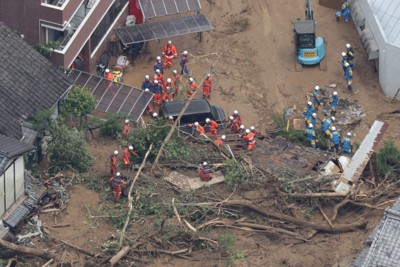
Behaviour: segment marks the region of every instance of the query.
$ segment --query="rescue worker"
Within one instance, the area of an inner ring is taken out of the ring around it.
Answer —
[[[216,141],[215,139],[214,143],[218,148],[219,146],[219,148],[224,146],[224,142],[226,138],[226,136],[224,135],[220,136],[217,136]]]
[[[210,98],[210,96],[212,88],[212,81],[211,74],[209,73],[203,83],[203,98],[208,99],[206,98]]]
[[[113,81],[114,78],[112,73],[111,73],[109,69],[106,69],[105,72],[105,76],[104,78],[108,81]]]
[[[229,119],[228,128],[231,129],[231,133],[235,134],[239,133],[240,128],[240,124],[238,120],[235,120],[233,116],[229,116]]]
[[[165,93],[163,95],[162,99],[163,103],[173,101],[173,97],[174,91],[171,87],[168,86],[166,89]]]
[[[330,152],[337,152],[339,151],[340,143],[341,145],[340,134],[336,131],[336,127],[334,126],[332,126],[331,129],[329,149]]]
[[[205,131],[205,130],[203,126],[202,126],[197,122],[195,122],[194,125],[195,132],[194,133],[195,136],[201,136],[202,132],[204,135]]]
[[[246,129],[245,131],[246,135],[243,136],[243,138],[247,143],[247,150],[250,151],[253,149],[256,143],[255,137],[255,133],[251,132],[250,129]]]
[[[190,77],[189,79],[187,92],[187,98],[190,98],[198,88],[198,86],[194,81],[194,79]]]
[[[157,56],[156,61],[153,66],[153,70],[156,71],[157,69],[160,70],[160,73],[163,74],[163,64],[161,60],[161,57],[159,56]]]
[[[317,140],[315,131],[314,126],[313,124],[309,124],[306,129],[306,135],[308,139],[308,140],[310,143],[312,148],[316,148],[316,144]]]
[[[199,174],[200,180],[206,182],[211,180],[212,179],[212,175],[211,175],[213,171],[211,169],[208,165],[207,162],[203,162],[202,166],[198,168],[198,172]]]
[[[159,69],[156,69],[155,72],[153,82],[158,81],[159,83],[159,84],[163,85],[165,81],[164,82],[164,78],[163,75]]]
[[[252,131],[255,135],[256,136],[260,134],[260,132],[256,130],[254,126],[252,126],[250,127],[251,133]]]
[[[172,82],[172,79],[171,78],[167,78],[167,80],[163,85],[163,93],[165,93],[167,88],[168,87],[170,87],[174,92],[175,90],[173,88],[174,86]]]
[[[123,160],[124,166],[127,168],[129,168],[129,165],[131,161],[130,159],[132,154],[133,155],[137,157],[139,155],[133,150],[133,146],[129,146],[129,147],[124,149]]]
[[[342,2],[341,10],[337,12],[336,13],[336,20],[339,21],[341,16],[343,17],[345,22],[348,22],[350,17],[350,13],[351,9],[350,4],[347,0],[342,0],[343,4]]]
[[[177,58],[177,56],[178,56],[176,47],[172,42],[171,40],[168,40],[167,44],[165,45],[163,50],[162,55],[164,58],[163,64],[163,68],[170,67],[172,66],[173,59]]]
[[[115,175],[117,173],[118,159],[117,157],[119,153],[116,149],[110,157],[110,163],[111,167],[110,171],[111,175]]]
[[[109,179],[109,182],[112,184],[113,188],[114,201],[117,202],[118,202],[120,198],[122,193],[122,189],[121,187],[127,183],[122,179],[120,172],[117,172],[114,176]]]
[[[313,113],[315,113],[315,110],[313,106],[311,101],[308,101],[307,104],[308,105],[304,108],[303,115],[305,122],[305,127],[309,126],[308,125],[307,120],[308,122],[308,118],[312,116]]]
[[[353,77],[353,73],[352,68],[351,68],[349,63],[347,62],[345,62],[345,68],[346,66],[345,73],[345,77],[348,88],[349,89],[351,93],[353,93],[352,82]]]
[[[190,72],[188,68],[188,60],[189,58],[188,51],[184,51],[181,57],[180,63],[181,69],[181,75],[185,74],[190,75]]]
[[[339,102],[339,97],[337,92],[335,90],[332,95],[331,95],[329,99],[329,103],[331,108],[331,112],[330,112],[332,116],[336,115],[338,102]]]
[[[237,120],[240,125],[244,124],[243,123],[242,119],[237,110],[234,110],[233,114],[231,115],[233,116],[235,120]]]
[[[313,95],[313,101],[315,112],[317,112],[319,107],[321,104],[321,97],[319,93],[320,88],[317,84],[314,88]]]
[[[175,88],[175,93],[178,93],[180,89],[180,85],[181,79],[180,75],[177,72],[177,70],[173,70],[171,79],[173,84],[174,84]]]
[[[335,121],[335,117],[332,116],[332,117],[324,119],[322,122],[322,132],[326,134],[328,136],[330,136],[331,132],[330,133],[330,128],[331,124]]]
[[[141,89],[144,90],[147,88],[152,88],[153,86],[153,84],[150,79],[149,75],[145,75],[145,80],[142,84]]]
[[[131,131],[129,123],[130,121],[127,119],[126,118],[123,128],[122,137],[125,141],[127,137],[127,136],[130,132]]]
[[[347,62],[348,64],[349,60],[347,56],[346,52],[342,52],[341,54],[342,58],[342,61],[340,63],[343,69],[344,75],[345,73],[345,69],[346,71],[345,63]]]
[[[317,115],[318,114],[314,113],[312,115],[308,117],[307,122],[308,123],[307,125],[308,127],[311,123],[314,127],[316,124]]]
[[[206,124],[210,129],[210,135],[218,135],[218,123],[214,120],[212,120],[208,118],[206,118]]]
[[[169,116],[168,119],[168,124],[172,126],[173,124],[174,126],[174,120],[173,116]]]
[[[244,125],[240,125],[239,128],[239,133],[238,133],[240,137],[241,137],[245,135],[245,126]]]
[[[149,103],[147,107],[146,108],[146,109],[151,115],[153,112],[153,110],[150,103]],[[147,87],[144,91],[147,93],[150,93],[150,89],[148,88]]]
[[[152,88],[152,92],[154,93],[153,102],[156,105],[161,105],[162,101],[162,89],[161,85],[160,85],[158,80],[155,80],[153,85]]]
[[[346,45],[346,55],[351,68],[353,69],[353,64],[355,63],[353,63],[355,55],[354,56],[354,51],[352,47],[348,42]]]
[[[352,142],[351,138],[352,134],[349,132],[348,132],[346,137],[343,138],[342,145],[342,153],[345,154],[351,154],[352,152]]]

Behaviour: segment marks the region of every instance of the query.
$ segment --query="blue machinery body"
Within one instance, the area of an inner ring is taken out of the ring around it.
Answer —
[[[306,0],[306,9],[305,14],[306,20],[295,20],[295,35],[296,53],[297,59],[300,64],[307,65],[314,65],[320,63],[324,59],[325,55],[324,39],[321,37],[315,37],[315,22],[313,18],[313,12],[311,8],[310,0]]]

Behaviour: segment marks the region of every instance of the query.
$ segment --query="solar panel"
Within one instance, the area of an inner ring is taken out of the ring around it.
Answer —
[[[126,85],[112,82],[100,77],[77,70],[72,70],[69,75],[69,76],[75,80],[74,85],[78,85],[86,88],[91,91],[97,102],[95,109],[103,112],[121,114],[125,114],[133,121],[137,122],[143,114],[148,104],[152,101],[153,93],[147,93],[139,89]]]
[[[199,0],[140,0],[139,3],[145,20],[151,18],[164,16],[193,11],[201,10],[201,6]]]
[[[134,25],[116,29],[114,30],[124,45],[128,45],[145,41],[153,40],[176,36],[185,34],[201,32],[210,30],[214,29],[204,14],[195,14],[197,15],[190,16],[180,17],[169,20]]]

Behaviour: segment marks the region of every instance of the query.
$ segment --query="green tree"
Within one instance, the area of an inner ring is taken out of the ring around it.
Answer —
[[[93,157],[89,153],[87,149],[86,142],[84,139],[83,134],[74,128],[69,128],[62,123],[61,120],[53,119],[48,128],[49,137],[48,146],[48,157],[53,167],[53,171],[70,168],[82,172],[87,171],[94,162]]]
[[[86,89],[79,86],[75,86],[69,93],[62,108],[62,109],[65,114],[74,116],[80,118],[80,126],[83,118],[84,120],[87,114],[91,112],[94,108],[96,102],[94,97],[92,96],[90,91]]]
[[[398,180],[399,179],[400,171],[400,151],[395,145],[393,141],[385,141],[383,147],[376,153],[377,161],[377,168],[380,175],[383,176],[387,175],[390,179],[394,179]]]

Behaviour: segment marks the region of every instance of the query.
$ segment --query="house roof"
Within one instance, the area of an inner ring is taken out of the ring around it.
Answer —
[[[63,71],[48,60],[27,43],[16,33],[7,27],[4,23],[0,22],[0,115],[0,134],[4,134],[19,139],[22,137],[21,126],[21,122],[31,117],[39,110],[52,108],[71,86],[73,81],[65,75]]]
[[[21,142],[16,139],[5,136],[0,134],[0,175],[4,173],[5,169],[10,161],[15,158],[22,155],[35,149],[33,145],[28,144],[24,143]]]
[[[368,0],[369,4],[379,23],[388,43],[392,44],[396,46],[400,47],[400,2],[397,0]]]
[[[400,234],[400,199],[398,199],[394,205],[385,210],[384,216],[379,226],[375,229],[371,238],[372,242],[370,246],[362,252],[353,264],[353,266],[359,267],[380,266],[399,266],[400,258],[400,239],[398,238]]]

